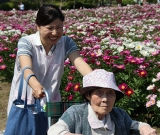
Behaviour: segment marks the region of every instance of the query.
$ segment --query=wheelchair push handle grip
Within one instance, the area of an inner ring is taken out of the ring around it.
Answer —
[[[47,102],[49,102],[50,101],[49,96],[47,90],[43,90],[46,96]]]

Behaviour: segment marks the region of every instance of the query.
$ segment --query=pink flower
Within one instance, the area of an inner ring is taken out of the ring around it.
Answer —
[[[90,52],[90,56],[93,58],[96,58],[97,56],[95,52]]]
[[[8,67],[5,65],[1,65],[0,68],[0,70],[4,70]]]
[[[70,95],[68,98],[69,101],[73,100],[73,95]]]
[[[130,55],[131,52],[128,50],[123,50],[125,51],[121,51],[120,54],[123,55]]]
[[[155,100],[151,100],[147,102],[146,105],[147,108],[155,104]]]
[[[111,57],[106,55],[104,57],[103,55],[103,60],[106,61],[110,61]]]
[[[118,65],[114,64],[116,65],[112,65],[118,69],[123,70],[125,69],[125,68],[124,64]]]
[[[96,45],[92,48],[95,49],[100,49],[101,48],[100,45]]]
[[[16,58],[16,54],[10,54],[9,56],[12,58]]]
[[[154,51],[156,52],[152,52],[152,56],[155,56],[159,54],[160,52],[160,51]]]
[[[152,94],[151,94],[146,97],[146,98],[150,100],[155,100],[157,96],[158,95]]]
[[[66,59],[64,63],[64,65],[69,65],[70,64],[70,60],[68,59]]]
[[[3,61],[3,59],[0,59],[0,63],[4,62]]]
[[[68,82],[68,84],[67,85],[71,87],[73,87],[73,83],[72,82]]]
[[[67,77],[69,81],[70,79],[70,81],[73,80],[73,76],[71,75]]]
[[[100,61],[96,61],[95,63],[98,67],[99,65],[100,67],[101,63]]]
[[[83,58],[85,62],[88,62],[88,58]]]
[[[8,51],[10,49],[8,47],[4,47],[3,49],[4,51]]]

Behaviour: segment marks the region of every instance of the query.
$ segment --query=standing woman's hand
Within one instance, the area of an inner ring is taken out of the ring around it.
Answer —
[[[29,80],[29,86],[33,89],[32,94],[35,98],[41,98],[45,97],[45,93],[43,91],[44,88],[43,87],[40,82],[39,82],[35,76],[32,76]],[[34,74],[33,70],[32,72],[32,58],[28,56],[24,55],[20,55],[22,56],[19,56],[20,64],[22,69],[27,66],[31,68],[31,69],[26,69],[24,73],[24,78],[27,78],[28,75],[33,74]]]
[[[33,89],[32,95],[36,98],[41,98],[45,97],[45,94],[43,90],[44,90],[43,85],[42,87],[41,85]]]

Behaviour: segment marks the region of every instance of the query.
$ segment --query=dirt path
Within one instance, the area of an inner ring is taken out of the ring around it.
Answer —
[[[0,131],[4,130],[5,128],[7,116],[7,111],[8,99],[10,88],[10,84],[6,83],[1,83],[0,81]]]

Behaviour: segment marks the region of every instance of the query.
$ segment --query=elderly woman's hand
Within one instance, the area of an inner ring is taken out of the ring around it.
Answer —
[[[157,135],[157,131],[148,125],[142,125],[139,127],[140,133],[142,135]]]

